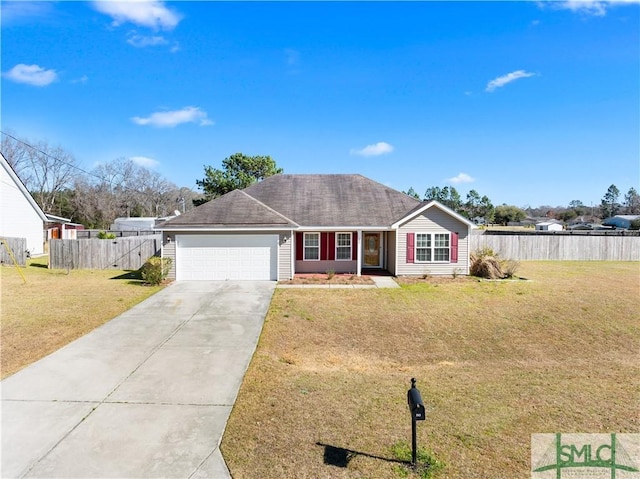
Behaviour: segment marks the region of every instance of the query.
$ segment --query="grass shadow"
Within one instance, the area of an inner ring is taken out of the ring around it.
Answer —
[[[134,271],[127,271],[126,273],[115,276],[109,279],[116,280],[135,280],[142,281],[142,278],[140,270],[136,270]],[[129,282],[132,283],[134,282]]]
[[[109,278],[112,280],[128,280],[126,284],[149,287],[154,286],[143,279],[142,276],[141,270],[131,270],[119,275]]]
[[[29,267],[41,268],[48,269],[48,264],[44,263],[37,263],[33,262],[29,264]]]
[[[316,442],[316,445],[324,448],[323,459],[324,464],[339,467],[346,468],[350,460],[356,456],[362,456],[387,462],[392,463],[405,465],[410,464],[410,462],[396,459],[379,456],[359,451],[352,450],[318,442]]]

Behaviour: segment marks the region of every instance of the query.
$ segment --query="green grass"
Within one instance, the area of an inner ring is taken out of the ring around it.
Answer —
[[[418,474],[421,479],[430,479],[437,475],[439,471],[443,470],[445,466],[442,462],[435,458],[431,452],[422,447],[418,446],[416,452],[416,465],[412,464],[412,455],[413,451],[411,445],[406,441],[399,441],[391,446],[391,454],[397,459],[407,464],[396,466],[395,471],[402,477],[408,477],[411,472]]]
[[[410,440],[411,423],[405,400],[411,377],[417,377],[428,418],[418,424],[418,443],[444,466],[433,474],[434,478],[530,478],[530,442],[533,432],[637,432],[640,427],[638,414],[640,333],[639,320],[640,264],[611,262],[523,262],[518,273],[530,281],[486,282],[461,277],[447,281],[428,279],[394,290],[276,290],[258,347],[230,417],[221,448],[234,478],[365,478],[420,477],[419,471],[405,468],[391,451],[393,445]],[[354,452],[344,467],[325,463],[319,443]]]

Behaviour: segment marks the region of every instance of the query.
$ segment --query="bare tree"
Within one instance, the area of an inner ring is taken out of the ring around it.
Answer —
[[[3,154],[18,176],[25,185],[41,208],[46,212],[53,210],[57,198],[62,191],[72,186],[74,181],[81,173],[72,154],[59,146],[54,147],[45,140],[34,142],[18,138],[12,135],[3,134],[1,147]]]
[[[182,207],[181,198],[185,198],[190,204],[195,193],[188,194],[164,178],[158,173],[136,164],[128,158],[119,158],[111,162],[99,166],[91,173],[94,178],[90,196],[92,200],[87,209],[92,211],[91,218],[97,219],[95,227],[107,227],[118,217],[161,217],[169,215]]]
[[[75,158],[61,147],[53,147],[43,140],[35,142],[21,139],[10,133],[2,133],[1,151],[18,176],[44,211],[71,218],[90,228],[108,229],[117,217],[142,216],[161,217],[171,215],[177,210],[182,212],[193,208],[193,200],[203,195],[186,188],[179,188],[154,171],[138,165],[128,158],[122,157],[98,166],[88,174],[77,166]]]
[[[162,217],[171,213],[176,209],[175,204],[176,199],[175,196],[176,186],[165,179],[159,173],[143,168],[139,168],[137,178],[136,190],[138,194],[138,203],[143,210],[146,216]]]
[[[0,149],[3,155],[9,164],[13,169],[17,175],[25,185],[29,182],[31,174],[30,163],[27,153],[28,149],[21,141],[16,139],[14,134],[10,133],[2,135]]]

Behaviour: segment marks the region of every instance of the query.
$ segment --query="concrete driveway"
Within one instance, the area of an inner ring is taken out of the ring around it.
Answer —
[[[177,282],[101,327],[1,382],[1,477],[118,478],[230,478],[218,447],[244,375],[255,349],[275,286],[274,282]]]

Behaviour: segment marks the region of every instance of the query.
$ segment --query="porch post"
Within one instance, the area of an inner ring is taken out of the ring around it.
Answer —
[[[359,277],[361,276],[362,262],[362,230],[358,230],[357,233],[357,276]]]
[[[295,259],[297,254],[296,247],[296,239],[294,234],[294,230],[290,230],[290,238],[291,244],[290,248],[291,254],[290,253],[291,259],[291,278],[289,279],[293,280],[295,276]]]

